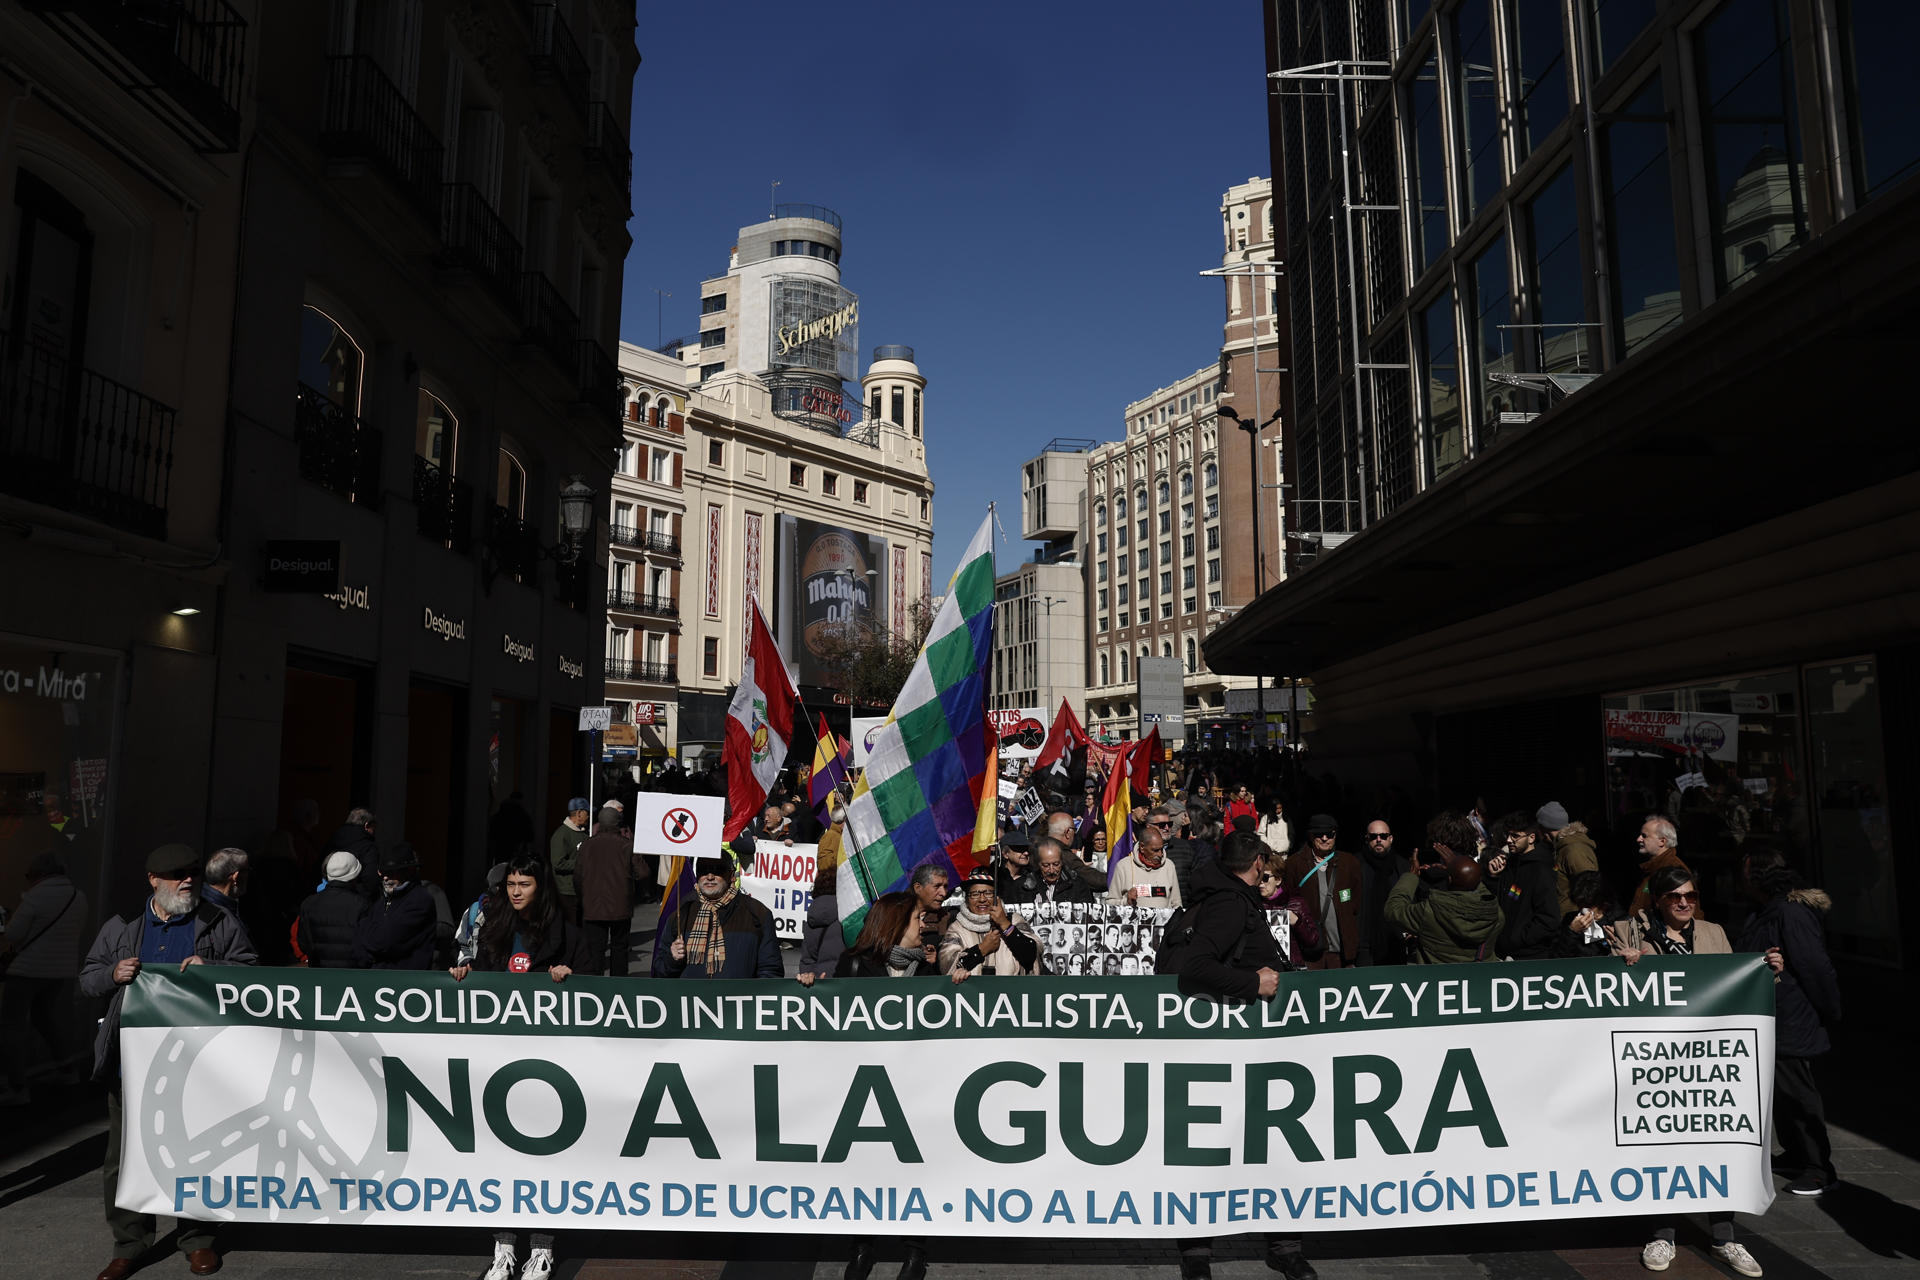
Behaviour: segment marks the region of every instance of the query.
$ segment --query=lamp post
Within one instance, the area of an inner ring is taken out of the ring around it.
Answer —
[[[594,522],[593,502],[598,493],[574,474],[570,484],[560,492],[560,512],[565,541],[554,548],[555,558],[564,564],[573,564],[578,560],[581,549],[590,533]]]

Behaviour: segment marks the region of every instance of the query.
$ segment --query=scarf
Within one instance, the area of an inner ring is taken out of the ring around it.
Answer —
[[[1693,955],[1694,921],[1689,921],[1680,931],[1681,936],[1678,940],[1669,936],[1664,922],[1655,913],[1649,913],[1647,918],[1651,930],[1646,937],[1661,953],[1671,955]]]
[[[738,892],[737,883],[729,888],[719,899],[711,901],[701,897],[693,919],[687,933],[687,961],[689,966],[702,962],[709,977],[717,976],[724,968],[726,957],[725,933],[719,918],[719,912],[733,902]]]

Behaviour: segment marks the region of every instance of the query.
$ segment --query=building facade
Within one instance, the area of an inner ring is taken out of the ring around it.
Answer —
[[[1276,255],[1274,198],[1270,179],[1254,177],[1225,191],[1220,206],[1223,247],[1219,275],[1225,287],[1219,425],[1227,429],[1220,459],[1223,475],[1221,502],[1225,526],[1240,532],[1238,542],[1249,554],[1229,555],[1224,567],[1222,597],[1228,609],[1236,608],[1285,576],[1284,544],[1287,532],[1284,483],[1282,374],[1287,346],[1287,281]]]
[[[607,576],[606,699],[616,723],[632,726],[632,753],[637,761],[659,760],[674,754],[677,744],[681,582],[684,562],[686,431],[687,390],[678,360],[622,342],[619,357],[623,389],[623,442],[613,469]],[[625,756],[625,741],[609,746],[609,753]]]
[[[990,707],[995,710],[1038,706],[1054,713],[1065,699],[1084,724],[1087,712],[1085,583],[1080,544],[1080,524],[1087,483],[1087,454],[1096,441],[1055,439],[1021,469],[1021,532],[1024,540],[1039,543],[1029,560],[997,578]]]
[[[1920,892],[1900,848],[1920,831],[1911,725],[1920,714],[1920,580],[1911,553],[1919,479],[1899,380],[1860,375],[1899,355],[1917,294],[1920,136],[1900,57],[1905,19],[1890,8],[1783,0],[1688,0],[1665,4],[1513,3],[1349,4],[1268,11],[1269,63],[1292,295],[1287,449],[1296,528],[1341,537],[1290,549],[1293,573],[1211,636],[1208,659],[1234,672],[1311,675],[1317,691],[1311,758],[1366,804],[1401,796],[1425,807],[1480,795],[1494,812],[1557,797],[1600,838],[1603,870],[1631,879],[1632,835],[1647,812],[1671,815],[1711,902],[1736,904],[1742,851],[1777,846],[1833,895],[1830,945],[1861,981],[1912,969],[1920,939],[1899,902]]]
[[[235,570],[225,546],[223,460],[246,152],[256,134],[253,105],[243,89],[258,73],[263,7],[244,0],[212,6],[218,21],[201,31],[213,56],[190,65],[155,52],[154,28],[96,9],[0,2],[0,244],[8,248],[0,334],[0,674],[0,881],[16,887],[33,856],[57,847],[98,913],[139,901],[145,852],[170,840],[206,842],[220,594]],[[127,61],[143,58],[168,89],[128,87]],[[155,15],[166,50],[188,32],[184,11]]]
[[[257,80],[261,123],[249,161],[231,385],[231,492],[222,541],[235,570],[220,603],[210,840],[252,847],[316,807],[326,832],[356,803],[377,811],[380,839],[411,841],[428,876],[465,892],[484,874],[500,806],[516,794],[537,828],[549,828],[587,774],[576,709],[600,702],[609,482],[621,436],[615,355],[631,164],[624,136],[637,55],[631,11],[601,0],[532,3],[396,0],[347,6],[278,6],[262,34]],[[343,572],[336,592],[276,589],[260,567],[288,541],[337,547]]]

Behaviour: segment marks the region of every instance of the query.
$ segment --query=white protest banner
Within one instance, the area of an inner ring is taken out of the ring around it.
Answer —
[[[786,845],[776,841],[758,840],[752,867],[742,868],[741,889],[768,908],[773,915],[777,936],[787,940],[801,939],[817,871],[817,844]]]
[[[880,728],[885,724],[885,716],[871,717],[850,716],[851,743],[853,750],[853,762],[856,768],[865,768],[871,748]]]
[[[661,885],[672,884],[672,858],[716,854],[721,847],[725,808],[724,797],[679,795],[659,792],[637,792],[631,817],[634,836],[634,850],[657,858],[656,878]]]
[[[1768,1166],[1774,1043],[1771,974],[1760,956],[1696,956],[1318,971],[1286,973],[1272,1001],[1223,1003],[1182,992],[1174,979],[982,978],[967,982],[638,980],[508,975],[149,966],[125,992],[120,1040],[124,1106],[118,1206],[196,1219],[288,1223],[1118,1238],[1325,1230],[1765,1210],[1774,1196]]]

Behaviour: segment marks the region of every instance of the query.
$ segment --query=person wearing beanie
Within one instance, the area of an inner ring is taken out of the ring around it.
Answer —
[[[302,902],[294,927],[294,946],[310,967],[355,968],[354,941],[359,922],[373,899],[367,876],[357,855],[343,850],[328,855],[323,862],[323,884]]]
[[[402,842],[381,851],[379,858],[380,897],[370,905],[357,923],[354,942],[354,967],[399,970],[426,970],[434,967],[438,915],[434,899],[420,880],[418,857],[410,844]]]
[[[1552,848],[1560,911],[1562,918],[1578,910],[1570,895],[1572,878],[1584,872],[1599,872],[1596,845],[1584,824],[1570,821],[1567,809],[1559,801],[1549,801],[1537,810],[1535,820],[1543,839]]]

